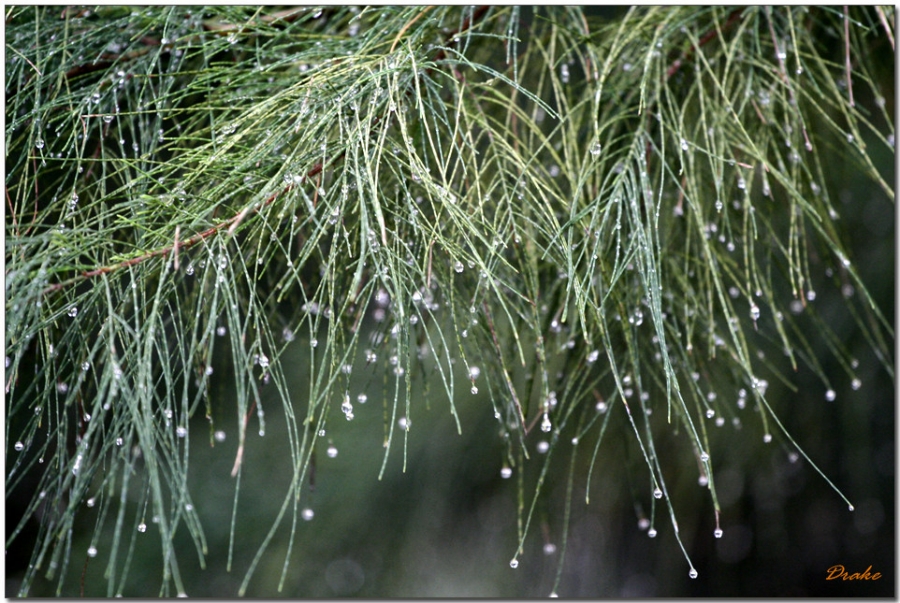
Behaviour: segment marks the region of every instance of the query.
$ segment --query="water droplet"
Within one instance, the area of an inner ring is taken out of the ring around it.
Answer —
[[[827,401],[834,401],[836,397],[836,392],[832,389],[828,389],[825,394],[825,397]]]
[[[698,577],[698,573],[696,569],[692,568],[691,568],[689,572],[689,574],[690,578],[695,579]]]
[[[38,150],[43,149],[45,144],[43,139],[39,138],[35,141],[35,146]]]
[[[756,321],[760,318],[760,311],[759,307],[755,304],[751,304],[750,311],[750,315],[753,320]]]
[[[260,354],[258,360],[259,365],[263,368],[267,368],[269,366],[270,362],[266,355],[262,354]]]
[[[67,393],[68,389],[68,385],[64,382],[59,382],[57,385],[57,389],[58,393],[64,394]]]
[[[511,477],[512,475],[512,470],[510,467],[504,466],[505,467],[501,468],[500,474],[503,479],[507,479]]]
[[[518,567],[519,563],[517,559],[512,559],[510,562],[510,567],[514,569]]]
[[[123,438],[119,437],[117,437],[115,442],[117,446],[122,446],[124,441],[123,442]]]
[[[597,350],[592,350],[587,356],[587,362],[590,364],[594,363],[598,358],[599,356],[599,351]]]
[[[706,412],[706,417],[709,419],[713,418],[715,415],[715,411],[712,409],[708,409]]]
[[[560,76],[561,82],[565,84],[569,82],[570,78],[570,74],[569,69],[567,64],[563,63],[560,68]]]
[[[313,519],[314,515],[314,511],[310,508],[304,508],[301,513],[302,518],[306,521],[309,521]]]
[[[549,416],[545,413],[542,420],[541,425],[541,430],[546,433],[551,431],[552,425],[550,421]]]
[[[338,454],[338,450],[334,445],[330,445],[327,449],[327,456],[330,458],[335,458]]]
[[[716,528],[714,532],[714,537],[717,538],[722,538],[723,534],[723,530],[719,528]]]
[[[216,334],[219,336],[225,336],[227,332],[227,328],[224,326],[218,326],[216,330]]]
[[[17,441],[14,446],[15,450],[17,451],[21,451],[24,449],[24,445],[21,441]]]
[[[92,558],[96,556],[98,552],[96,548],[93,545],[89,547],[87,551],[87,555]]]
[[[848,510],[851,512],[853,512],[855,509],[853,505],[851,504],[849,505],[848,506]]]
[[[77,306],[71,306],[67,312],[68,316],[72,317],[76,317],[78,313],[78,309]]]
[[[137,530],[142,533],[146,532],[147,528],[147,524],[142,521],[137,527]]]
[[[706,453],[704,452],[700,454],[700,461],[703,462],[707,462],[709,459],[709,455]]]
[[[809,290],[806,296],[808,301],[813,302],[816,298],[816,292],[813,290]]]
[[[737,184],[738,188],[742,190],[746,188],[746,182],[742,175],[738,179]]]
[[[318,340],[316,338],[312,338],[310,342],[311,347],[315,348],[318,344]]]
[[[224,442],[226,438],[226,434],[223,430],[219,430],[215,431],[214,436],[215,441],[220,442]]]
[[[188,432],[187,428],[182,426],[180,426],[176,428],[176,434],[179,438],[183,438],[187,436]]]
[[[657,535],[657,530],[654,528],[652,528],[648,530],[648,537],[653,538],[655,538]]]
[[[362,393],[357,396],[357,400],[359,404],[365,404],[367,400],[367,395],[364,393]]]
[[[595,142],[591,147],[590,149],[590,153],[595,156],[598,156],[602,151],[602,146],[599,142]]]
[[[472,395],[473,395],[477,394],[479,390],[478,389],[477,387],[473,385],[470,390]]]
[[[685,139],[681,139],[681,147],[683,151],[687,151],[689,147],[688,148],[688,143]]]
[[[764,435],[763,438],[764,443],[770,443],[772,440],[772,435],[767,433],[767,434]]]
[[[702,487],[703,487],[707,486],[709,481],[707,475],[701,474],[698,478],[698,484]]]
[[[555,553],[557,549],[556,545],[552,543],[546,543],[543,548],[543,551],[545,555],[551,555]]]
[[[656,488],[653,492],[653,496],[657,499],[661,499],[663,495],[663,493],[660,488]]]
[[[410,426],[410,422],[408,421],[406,417],[401,417],[398,421],[398,426],[399,426],[401,430],[407,431],[408,430]]]
[[[93,496],[86,501],[86,505],[90,508],[94,507],[96,502],[96,500]]]

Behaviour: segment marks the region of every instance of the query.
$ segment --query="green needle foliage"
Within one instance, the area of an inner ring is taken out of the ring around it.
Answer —
[[[19,595],[27,595],[36,578],[56,580],[60,596],[78,592],[66,579],[69,563],[104,562],[108,596],[129,593],[129,569],[142,532],[156,533],[164,560],[159,595],[184,594],[180,565],[193,554],[203,563],[208,547],[189,484],[191,437],[220,443],[222,417],[237,416],[239,446],[233,469],[236,531],[244,449],[265,446],[265,406],[281,404],[294,474],[251,564],[229,569],[244,573],[243,594],[277,530],[297,531],[315,452],[360,409],[349,377],[369,370],[382,389],[383,418],[369,426],[384,433],[384,462],[416,463],[405,452],[421,412],[443,412],[464,431],[460,405],[489,400],[505,449],[502,474],[517,476],[519,545],[511,553],[514,567],[532,531],[552,457],[567,458],[566,523],[574,483],[587,484],[603,469],[601,443],[615,436],[633,443],[644,461],[637,488],[652,506],[650,525],[677,520],[656,443],[673,437],[688,454],[681,465],[707,484],[717,515],[713,441],[740,425],[739,408],[757,408],[752,432],[780,441],[815,467],[785,428],[766,386],[803,366],[819,375],[824,398],[856,375],[857,363],[813,303],[817,286],[843,286],[846,305],[886,372],[893,376],[893,319],[874,303],[845,243],[827,164],[839,155],[894,203],[893,172],[876,158],[893,152],[892,85],[894,8],[716,7],[643,7],[592,14],[586,8],[452,7],[96,7],[92,9],[15,6],[6,9],[6,495],[38,483],[25,519],[8,528],[7,547],[33,515],[41,525]],[[846,371],[825,375],[811,342],[822,339]],[[89,550],[73,550],[73,530],[87,520],[96,526]],[[223,407],[211,392],[215,381],[232,383],[237,406]],[[291,345],[309,348],[300,366],[284,362]],[[309,390],[290,389],[289,375],[305,372]],[[537,437],[549,437],[548,455],[534,456]],[[196,550],[175,544],[186,530]]]

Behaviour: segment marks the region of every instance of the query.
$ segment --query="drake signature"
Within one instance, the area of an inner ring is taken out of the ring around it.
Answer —
[[[827,572],[826,580],[834,580],[838,579],[845,580],[878,580],[883,576],[878,572],[871,573],[872,566],[871,565],[863,572],[848,573],[843,565],[837,564],[828,569]]]

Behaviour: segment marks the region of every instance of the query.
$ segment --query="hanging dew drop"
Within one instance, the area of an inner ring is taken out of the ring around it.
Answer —
[[[512,475],[512,469],[509,467],[503,466],[505,467],[501,468],[500,474],[503,479],[509,479]]]
[[[518,567],[519,563],[517,559],[516,560],[515,558],[510,561],[510,567],[514,569]]]
[[[17,441],[14,446],[15,450],[17,451],[21,451],[24,449],[24,445],[21,441]]]
[[[594,156],[599,156],[602,151],[602,146],[599,142],[595,142],[591,147],[590,149],[590,153]]]
[[[716,528],[714,532],[714,537],[717,538],[722,538],[723,534],[723,530],[719,528]]]
[[[327,456],[330,458],[335,458],[338,454],[338,449],[333,445],[332,445],[327,448]]]
[[[825,396],[826,400],[830,402],[835,400],[836,398],[836,392],[832,389],[828,389],[825,394]]]
[[[763,438],[764,443],[771,443],[772,439],[772,435],[767,433],[767,434],[764,435]]]
[[[851,383],[851,386],[853,390],[859,390],[862,384],[860,379],[858,378],[854,378]]]
[[[306,521],[310,521],[313,519],[314,515],[314,511],[310,508],[304,508],[301,513],[302,518]]]
[[[87,551],[87,555],[92,558],[96,556],[98,552],[95,546],[90,546]]]
[[[35,147],[39,150],[43,149],[45,145],[44,140],[40,138],[38,138],[35,142]]]
[[[545,413],[542,420],[541,425],[541,430],[546,433],[551,431],[552,425],[550,421],[549,416]]]
[[[657,499],[661,499],[663,495],[663,492],[658,488],[656,488],[653,492],[653,496]]]
[[[752,304],[750,308],[750,315],[753,320],[756,321],[760,318],[760,310],[758,306],[754,304]]]
[[[464,269],[464,266],[462,262],[458,261],[457,260],[454,264],[454,271],[458,273],[462,273]]]
[[[551,543],[546,543],[543,548],[543,551],[545,555],[552,555],[556,552],[557,548],[555,544]]]
[[[68,317],[76,317],[78,313],[78,309],[77,306],[71,306],[67,312]]]
[[[223,430],[218,430],[214,433],[214,437],[215,441],[220,442],[224,442],[226,438],[226,434]]]
[[[696,569],[692,568],[691,568],[689,572],[689,575],[691,579],[695,579],[698,577],[698,573]]]
[[[657,530],[654,528],[650,528],[648,531],[648,537],[653,538],[655,538],[657,535]]]
[[[681,139],[681,149],[684,151],[688,151],[688,143],[685,139]]]

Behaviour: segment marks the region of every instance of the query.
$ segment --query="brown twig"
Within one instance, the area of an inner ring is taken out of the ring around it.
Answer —
[[[452,41],[455,36],[470,29],[474,24],[476,22],[480,20],[490,7],[491,6],[483,5],[476,8],[472,15],[464,20],[460,28],[449,33],[446,38],[447,42]],[[435,55],[434,60],[436,62],[440,61],[446,58],[446,54],[442,47]]]
[[[167,246],[150,251],[142,255],[114,264],[87,271],[61,282],[50,285],[44,289],[44,294],[52,292],[86,279],[113,272],[120,269],[136,265],[153,258],[167,255],[173,252],[176,248],[187,249],[208,238],[226,227],[231,227],[243,219],[247,212],[246,208],[239,213],[224,221],[196,234],[180,243],[176,242]],[[280,196],[291,190],[296,185],[292,183],[268,197],[256,211],[271,204]],[[322,163],[318,163],[305,175],[304,179],[308,179],[318,174],[323,168]]]
[[[666,75],[666,79],[671,78],[692,55],[695,51],[709,42],[718,36],[719,32],[719,28],[713,28],[701,37],[698,41],[697,45],[693,45],[682,53],[682,55],[674,61],[667,70]],[[730,27],[740,18],[743,9],[739,8],[732,11],[723,27],[723,30]]]
[[[875,6],[876,11],[888,37],[893,50],[895,50],[895,42],[893,34],[889,23],[883,10],[881,6]]]
[[[429,10],[434,6],[424,7],[424,10],[420,11],[418,15],[417,15],[403,26],[400,31],[395,38],[389,52],[393,52],[396,46],[408,28],[411,26],[419,19]]]
[[[845,68],[849,97],[849,103],[851,107],[855,107],[852,84],[850,49],[849,18],[849,9],[846,4],[844,7],[844,20],[845,56]]]

